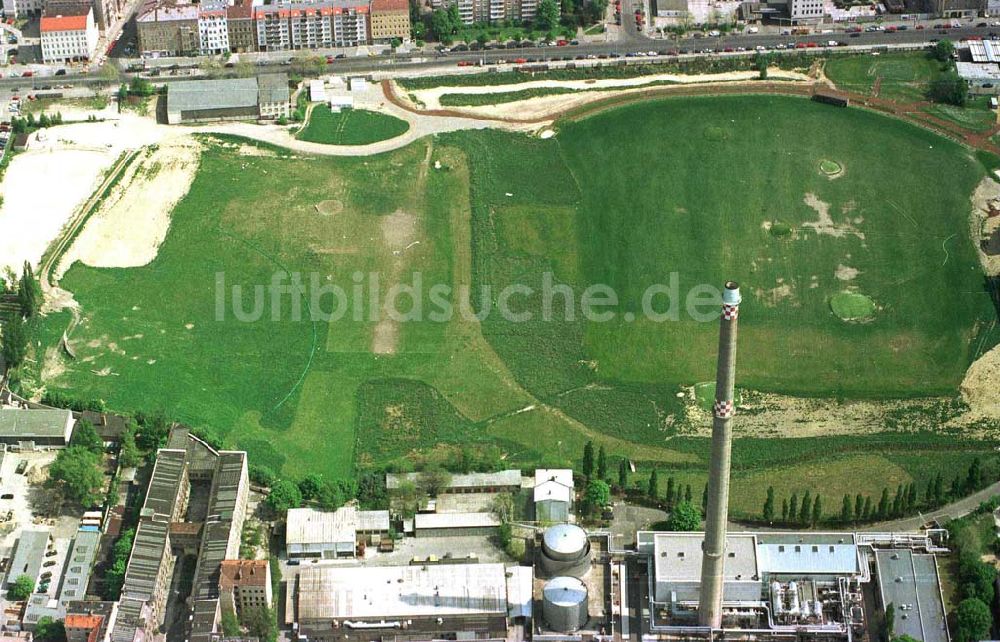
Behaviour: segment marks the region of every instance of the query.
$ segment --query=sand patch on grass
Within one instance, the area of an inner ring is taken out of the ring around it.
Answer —
[[[374,328],[372,343],[372,353],[380,355],[390,355],[396,353],[399,335],[399,323],[389,319],[383,319]]]
[[[845,281],[850,281],[856,278],[861,273],[858,269],[841,264],[839,264],[835,272],[835,276],[838,280]]]
[[[776,287],[769,289],[756,288],[754,291],[755,298],[767,307],[775,307],[784,300],[792,300],[794,296],[794,287],[789,283],[779,283]]]
[[[805,195],[803,200],[805,204],[816,211],[818,215],[818,221],[803,222],[802,226],[810,228],[820,235],[828,235],[837,238],[841,238],[849,234],[853,235],[862,240],[865,238],[864,234],[856,229],[850,222],[837,225],[830,215],[830,204],[820,200],[816,194],[810,192]]]
[[[970,216],[970,234],[975,243],[980,262],[986,275],[1000,275],[1000,255],[990,255],[983,251],[981,241],[987,238],[1000,228],[1000,215],[991,217],[991,213],[1000,212],[1000,183],[987,176],[978,185],[972,196],[972,210]]]
[[[186,194],[197,171],[200,146],[192,138],[165,142],[153,150],[147,150],[141,158],[133,162],[121,179],[112,189],[98,211],[87,223],[70,249],[61,260],[56,272],[57,280],[76,261],[95,267],[136,267],[149,264],[155,257],[169,227],[171,211],[179,200]]]
[[[1000,419],[1000,370],[1000,346],[997,346],[975,361],[968,370],[960,388],[963,399],[970,407],[970,413],[978,417],[985,418]]]
[[[416,239],[417,219],[415,215],[402,210],[398,210],[387,216],[383,216],[380,221],[380,229],[386,246],[394,252],[406,249]]]

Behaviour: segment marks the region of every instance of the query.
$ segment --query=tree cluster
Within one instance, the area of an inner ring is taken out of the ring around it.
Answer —
[[[135,534],[134,529],[129,529],[122,533],[113,546],[111,564],[105,575],[104,595],[105,599],[112,601],[119,599],[121,592]]]
[[[99,501],[101,496],[100,491],[104,478],[101,466],[101,456],[84,446],[70,445],[58,453],[55,460],[50,467],[50,478],[59,485],[65,498],[78,503],[85,507],[93,506]]]

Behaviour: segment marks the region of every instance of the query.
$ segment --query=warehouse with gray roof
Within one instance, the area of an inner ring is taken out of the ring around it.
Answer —
[[[169,124],[233,120],[249,120],[277,118],[288,115],[290,96],[287,74],[266,74],[252,77],[170,82],[166,84],[166,117]]]
[[[0,443],[31,450],[38,446],[61,447],[67,445],[71,437],[74,424],[72,413],[68,410],[58,409],[40,409],[0,408]]]

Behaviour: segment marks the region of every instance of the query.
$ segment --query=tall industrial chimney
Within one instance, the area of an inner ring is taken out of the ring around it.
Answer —
[[[699,614],[699,625],[721,629],[725,549],[726,545],[733,417],[735,413],[734,387],[738,316],[741,297],[738,283],[730,281],[725,284],[721,317],[715,400],[713,408],[713,433],[708,488],[708,496],[700,591]]]

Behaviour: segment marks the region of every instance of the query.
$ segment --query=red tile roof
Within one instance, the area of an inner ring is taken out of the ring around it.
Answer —
[[[267,560],[225,560],[221,563],[219,585],[221,589],[233,588],[237,586],[264,586],[268,582],[267,573],[269,564]]]
[[[409,4],[408,0],[373,0],[371,4],[372,12],[409,11]]]
[[[64,31],[85,30],[87,27],[87,15],[65,16],[59,16],[50,17],[44,16],[41,19],[41,32],[53,32]]]

